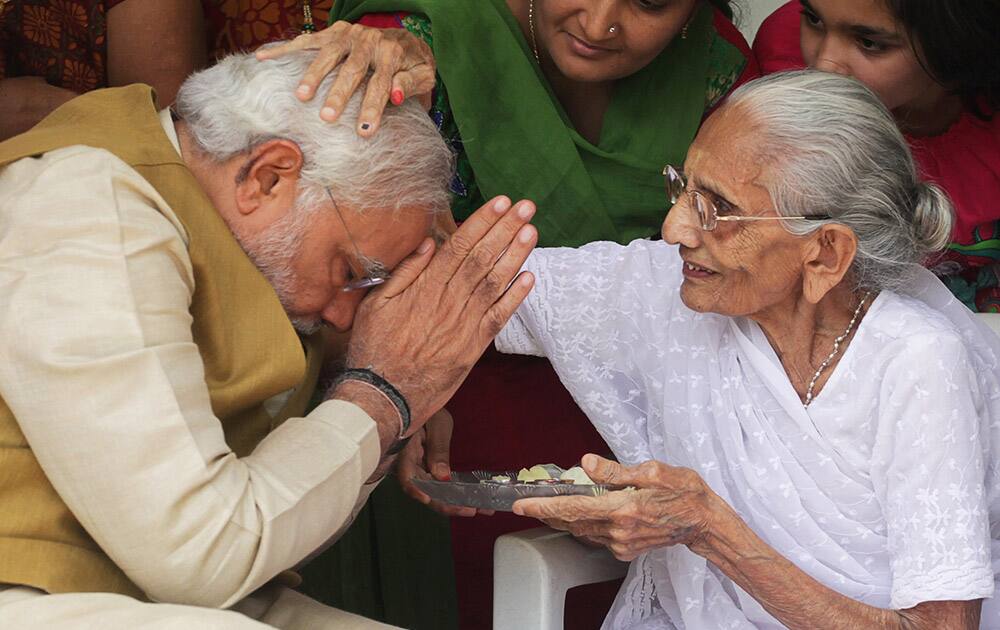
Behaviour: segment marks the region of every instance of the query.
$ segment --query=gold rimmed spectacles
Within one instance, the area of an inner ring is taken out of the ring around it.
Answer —
[[[364,255],[360,250],[349,229],[345,219],[329,188],[324,189],[332,203],[355,253],[358,263],[363,267],[365,276],[349,281],[343,286],[342,291],[353,291],[371,288],[383,284],[390,278],[390,274],[381,262]]]
[[[828,215],[794,216],[749,216],[730,213],[740,211],[737,207],[722,201],[717,202],[703,192],[688,188],[688,182],[683,172],[668,164],[663,170],[667,198],[671,206],[676,205],[686,193],[691,199],[691,206],[697,213],[701,227],[706,231],[711,231],[715,230],[719,222],[794,220],[828,220],[832,218]],[[719,203],[724,204],[726,213],[720,216]]]

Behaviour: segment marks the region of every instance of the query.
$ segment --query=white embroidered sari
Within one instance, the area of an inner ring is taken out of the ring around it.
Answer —
[[[929,272],[916,270],[911,296],[884,292],[876,298],[827,384],[810,407],[805,410],[762,331],[753,321],[692,312],[680,301],[681,266],[677,248],[660,242],[636,241],[629,246],[597,242],[579,249],[536,250],[526,266],[537,275],[537,286],[496,342],[502,352],[547,356],[569,390],[624,464],[654,459],[695,470],[765,541],[811,576],[840,593],[873,606],[902,609],[930,600],[964,600],[993,597],[1000,560],[1000,535],[1000,488],[995,458],[1000,446],[1000,340],[968,312]],[[654,551],[634,561],[604,628],[658,628],[686,630],[783,627],[755,601],[704,559],[681,546]],[[1000,607],[985,601],[982,628],[1000,628]]]

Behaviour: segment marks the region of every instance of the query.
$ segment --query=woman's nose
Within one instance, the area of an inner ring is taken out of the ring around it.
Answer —
[[[588,40],[595,43],[614,37],[611,28],[617,24],[618,15],[617,0],[592,0],[589,7],[582,12],[581,19],[581,25]]]
[[[679,244],[692,249],[698,247],[701,243],[702,229],[696,217],[696,213],[687,205],[686,199],[683,199],[672,207],[664,220],[661,230],[661,235],[664,241],[671,244]]]
[[[840,43],[836,37],[828,36],[823,39],[816,57],[815,68],[822,71],[838,74],[844,76],[851,76],[850,67],[847,61],[845,47]]]
[[[349,331],[353,325],[353,321],[359,305],[367,292],[366,290],[357,290],[355,291],[337,291],[330,302],[323,310],[321,315],[324,321],[339,332]]]

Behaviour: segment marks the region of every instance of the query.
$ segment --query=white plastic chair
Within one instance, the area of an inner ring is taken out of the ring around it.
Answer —
[[[576,586],[613,580],[625,576],[629,563],[618,561],[606,549],[584,546],[566,532],[559,532],[547,527],[543,527],[501,536],[496,540],[494,550],[493,630],[562,630],[566,592]]]

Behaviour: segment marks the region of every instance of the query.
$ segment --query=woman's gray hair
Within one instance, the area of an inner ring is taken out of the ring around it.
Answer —
[[[361,138],[356,131],[365,82],[333,124],[319,118],[325,95],[338,74],[334,71],[324,79],[312,101],[302,102],[294,95],[299,82],[316,55],[316,51],[298,51],[275,60],[258,61],[252,53],[233,54],[219,61],[215,66],[191,75],[180,88],[174,108],[187,124],[200,150],[210,159],[221,162],[247,152],[262,143],[274,139],[286,139],[298,145],[304,157],[297,207],[308,210],[328,201],[324,189],[328,186],[338,205],[358,211],[420,207],[436,212],[450,211],[449,184],[453,174],[454,158],[431,119],[414,99],[386,108],[379,131],[370,139]]]
[[[775,74],[746,84],[731,95],[725,107],[739,107],[759,134],[763,157],[770,162],[774,172],[766,184],[778,214],[788,216],[830,215],[833,221],[853,229],[859,243],[853,269],[858,287],[871,290],[898,289],[907,282],[914,265],[925,263],[948,244],[953,222],[953,208],[947,196],[937,185],[922,182],[906,141],[891,114],[876,96],[859,81],[834,74],[808,70]],[[791,220],[783,222],[791,232],[803,236],[817,229],[824,222]]]

